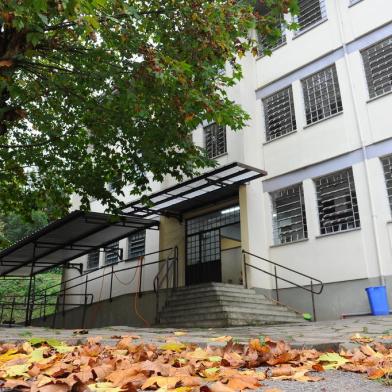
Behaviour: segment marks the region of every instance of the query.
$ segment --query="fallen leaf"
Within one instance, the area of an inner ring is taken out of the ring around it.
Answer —
[[[212,392],[235,392],[235,390],[223,384],[219,381],[217,381],[209,386],[209,390]]]
[[[183,344],[179,342],[169,342],[164,344],[159,348],[162,350],[167,350],[179,352],[185,350],[186,346]]]
[[[94,384],[89,384],[88,387],[91,391],[98,392],[120,392],[123,390],[119,387],[115,387],[112,383],[108,382],[102,382]]]
[[[176,336],[182,336],[187,335],[187,332],[183,331],[175,331],[174,334]]]
[[[369,379],[374,380],[379,379],[383,377],[384,377],[387,372],[384,370],[380,368],[371,368],[367,370],[368,377]]]
[[[182,380],[178,377],[170,377],[155,376],[148,378],[141,388],[142,389],[144,390],[156,385],[159,387],[167,387],[168,389],[172,389],[176,387],[181,381]]]
[[[209,341],[214,342],[228,342],[233,339],[231,336],[220,336],[218,337],[210,338]]]
[[[374,339],[366,336],[362,336],[358,333],[356,333],[356,334],[350,337],[350,340],[354,342],[361,343],[368,343],[373,342]]]
[[[90,333],[87,331],[89,330],[84,329],[78,329],[73,331],[73,335],[81,335]]]
[[[328,364],[322,366],[327,370],[330,369],[336,369],[349,361],[345,358],[336,353],[325,353],[319,357],[319,361],[321,362],[325,362]]]

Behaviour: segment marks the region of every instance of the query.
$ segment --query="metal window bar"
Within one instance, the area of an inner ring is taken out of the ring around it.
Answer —
[[[362,55],[364,64],[370,99],[386,93],[392,91],[392,35],[386,39],[362,51]]]
[[[208,157],[212,159],[224,154],[227,152],[226,129],[227,128],[214,123],[204,127],[205,137],[205,147]]]
[[[381,160],[383,167],[384,173],[387,192],[390,207],[392,213],[392,155],[390,155],[385,157],[381,158]]]
[[[316,180],[316,187],[320,226],[320,234],[325,234],[353,229],[360,227],[360,222],[358,206],[354,181],[353,177],[352,168],[334,173]]]
[[[290,86],[275,93],[270,96],[263,99],[263,103],[265,115],[266,141],[269,141],[295,131],[296,129],[296,122],[293,99],[292,87]]]
[[[297,17],[296,16],[296,21],[299,25],[299,32],[303,31],[309,28],[319,21],[326,19],[327,15],[326,10],[325,0],[298,0],[299,9],[299,13]]]
[[[135,233],[128,237],[128,259],[135,259],[145,254],[145,242],[146,234],[145,230]]]
[[[302,80],[303,91],[304,95],[306,117],[307,125],[329,117],[343,110],[341,95],[337,77],[336,66],[332,65]]]
[[[107,249],[105,253],[105,265],[116,263],[119,259],[119,243],[120,242],[116,241],[107,246]]]
[[[282,244],[296,241],[307,238],[307,228],[305,208],[303,197],[303,191],[302,184],[298,184],[275,192],[271,194],[273,205],[273,228],[274,244]]]
[[[87,265],[87,269],[90,270],[95,269],[99,267],[99,263],[100,251],[98,250],[94,250],[88,254]]]

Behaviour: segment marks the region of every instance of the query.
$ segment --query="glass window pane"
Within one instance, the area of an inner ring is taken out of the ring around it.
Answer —
[[[360,227],[360,221],[355,187],[352,170],[353,169],[349,168],[315,180],[319,213],[320,229],[321,234],[325,234],[352,229]]]
[[[292,242],[307,238],[307,227],[305,209],[302,184],[298,184],[287,188],[276,191],[271,194],[273,206],[273,220],[274,242],[276,244],[280,244]]]

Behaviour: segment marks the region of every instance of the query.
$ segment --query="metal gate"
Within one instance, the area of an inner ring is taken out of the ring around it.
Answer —
[[[227,208],[187,220],[186,223],[186,285],[189,285],[208,282],[221,282],[222,278],[221,257],[221,239],[220,228],[240,222],[240,210],[238,205]]]

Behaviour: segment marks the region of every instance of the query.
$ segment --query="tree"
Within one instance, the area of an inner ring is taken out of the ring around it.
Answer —
[[[256,0],[220,0],[0,0],[0,212],[17,211],[25,215],[50,204],[55,215],[62,215],[69,207],[70,194],[81,195],[82,208],[88,208],[91,196],[99,200],[113,211],[121,209],[124,185],[131,184],[131,193],[140,194],[149,189],[149,180],[161,181],[168,174],[180,180],[185,176],[193,176],[197,170],[215,164],[205,156],[204,151],[193,144],[189,137],[193,129],[206,119],[239,131],[245,124],[249,116],[227,96],[226,90],[241,78],[240,58],[248,51],[255,51],[255,43],[248,33],[255,28],[271,42],[278,37],[277,21],[283,13],[296,12],[296,0]],[[230,72],[226,75],[220,71],[230,63]],[[108,182],[114,191],[109,191]]]
[[[14,213],[9,214],[5,216],[0,217],[0,249],[5,248],[29,235],[45,226],[49,223],[49,217],[47,213],[43,211],[32,211],[28,219],[24,217]]]

